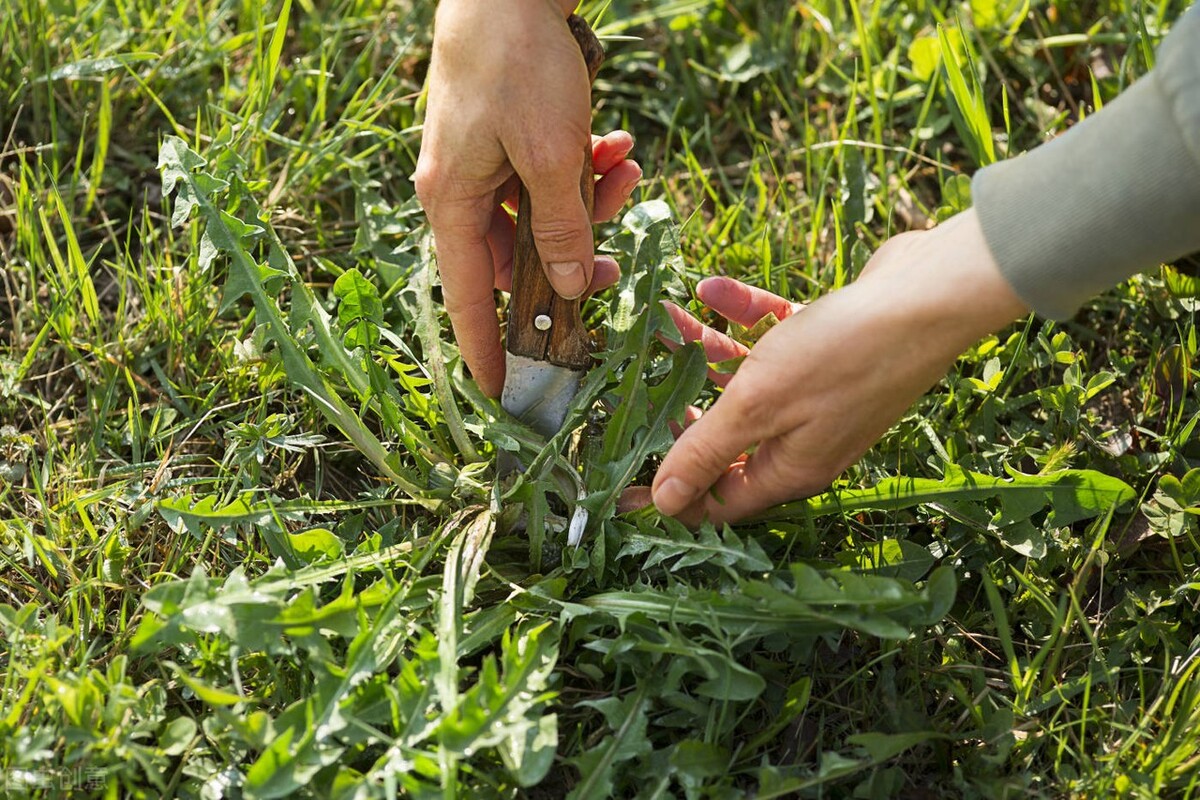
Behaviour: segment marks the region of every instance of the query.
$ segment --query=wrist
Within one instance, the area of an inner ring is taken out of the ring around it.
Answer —
[[[927,335],[956,355],[986,335],[1002,328],[1029,310],[1002,274],[988,246],[974,208],[957,215],[929,232],[906,237],[895,257],[886,258],[869,278],[889,284],[879,288],[895,300],[900,311],[925,330]]]

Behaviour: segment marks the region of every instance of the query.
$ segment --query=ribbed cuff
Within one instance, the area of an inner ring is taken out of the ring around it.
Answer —
[[[1052,141],[1020,157],[989,166],[978,173],[973,180],[973,198],[986,240],[1001,271],[1019,297],[1040,314],[1054,319],[1069,319],[1084,301],[1137,272],[1200,249],[1200,162],[1187,145],[1177,115],[1178,97],[1165,92],[1155,71],[1129,88],[1105,108]]]

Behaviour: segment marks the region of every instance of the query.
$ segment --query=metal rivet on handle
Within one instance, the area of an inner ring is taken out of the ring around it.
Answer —
[[[534,323],[534,327],[538,330],[543,332],[549,330],[552,325],[552,320],[547,314],[540,314],[535,317]]]

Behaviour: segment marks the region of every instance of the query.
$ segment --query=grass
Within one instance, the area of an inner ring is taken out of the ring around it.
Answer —
[[[669,357],[656,343],[658,297],[686,300],[700,276],[727,273],[803,300],[846,284],[890,233],[930,225],[969,204],[969,176],[979,165],[1020,153],[1092,112],[1152,66],[1154,48],[1184,3],[938,2],[861,4],[621,0],[589,6],[611,54],[597,85],[597,129],[630,128],[646,173],[635,212],[601,232],[623,267],[622,284],[593,302],[589,319],[607,334],[607,357],[589,376],[574,416],[588,435],[562,459],[473,390],[456,361],[411,186],[433,4],[370,0],[168,3],[9,0],[0,19],[0,781],[9,797],[758,796],[870,797],[1193,796],[1200,778],[1199,471],[1194,278],[1170,270],[1145,274],[1092,302],[1069,324],[1030,319],[980,343],[827,495],[780,509],[756,524],[692,533],[649,512],[616,514],[616,492],[647,475],[670,442],[662,423],[705,390],[702,357],[689,348]],[[495,482],[496,450],[522,450],[532,469],[516,484]],[[579,503],[591,514],[583,548],[564,548],[567,517]]]

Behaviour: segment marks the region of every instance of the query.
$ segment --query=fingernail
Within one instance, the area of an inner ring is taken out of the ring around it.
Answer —
[[[670,516],[683,511],[692,501],[696,495],[696,489],[679,478],[671,477],[664,481],[662,485],[653,493],[653,500],[655,505],[662,514]]]
[[[560,262],[548,264],[554,278],[552,282],[556,291],[566,299],[574,299],[582,295],[587,287],[587,280],[582,264],[578,262]]]

